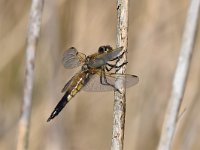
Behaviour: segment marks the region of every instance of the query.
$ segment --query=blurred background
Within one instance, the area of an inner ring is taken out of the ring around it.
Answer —
[[[30,150],[57,150],[61,149],[74,150],[97,150],[110,149],[111,142],[112,128],[113,92],[93,93],[81,92],[72,99],[72,100],[55,119],[48,123],[46,121],[55,106],[62,96],[61,90],[65,84],[79,69],[65,70],[61,63],[63,52],[72,45],[85,54],[91,54],[97,51],[98,47],[102,45],[110,45],[115,47],[116,35],[116,24],[117,20],[116,11],[116,1],[100,0],[46,0],[44,6],[41,31],[38,48],[36,54],[35,72],[34,75],[33,104],[30,130]],[[170,0],[166,1],[154,0],[129,0],[129,17],[128,64],[127,73],[137,75],[140,79],[139,84],[127,90],[127,105],[125,135],[125,150],[155,150],[158,144],[166,107],[169,100],[173,76],[176,67],[187,10],[189,4],[189,0]],[[0,150],[11,150],[16,148],[17,138],[18,123],[21,110],[25,69],[25,56],[26,38],[31,1],[23,0],[8,1],[6,0],[0,0],[0,110]],[[200,52],[199,32],[198,30],[197,37],[185,93],[181,107],[180,114],[186,109],[185,113],[179,119],[173,144],[173,150],[199,150],[200,145],[199,141],[200,135],[200,120],[198,117],[200,105],[200,62],[199,64]]]

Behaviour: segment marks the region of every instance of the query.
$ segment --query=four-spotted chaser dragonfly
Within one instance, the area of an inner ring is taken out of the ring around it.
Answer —
[[[108,91],[117,90],[119,89],[115,88],[115,83],[116,77],[122,77],[126,80],[125,81],[126,88],[130,87],[136,84],[139,80],[137,76],[133,75],[125,74],[110,73],[110,71],[114,68],[118,69],[128,63],[123,63],[122,65],[118,66],[114,65],[109,62],[116,60],[117,63],[124,53],[121,54],[122,50],[122,47],[114,49],[112,47],[108,46],[100,46],[97,53],[87,56],[86,55],[82,53],[77,51],[76,48],[72,47],[65,51],[63,59],[63,64],[65,68],[70,69],[75,68],[82,65],[81,70],[72,77],[66,84],[62,90],[62,92],[66,92],[62,98],[56,106],[47,121],[49,121],[58,115],[60,112],[65,106],[80,90],[94,92],[101,92]]]

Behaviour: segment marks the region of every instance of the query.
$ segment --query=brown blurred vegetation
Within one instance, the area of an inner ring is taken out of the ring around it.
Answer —
[[[116,1],[100,0],[96,1],[92,0],[46,0],[43,15],[41,33],[38,49],[36,53],[35,73],[33,97],[33,102],[30,139],[30,150],[41,150],[45,149],[52,150],[59,149],[82,150],[97,150],[110,149],[111,142],[112,126],[113,92],[97,93],[92,93],[80,92],[66,107],[59,116],[49,123],[46,120],[53,109],[62,96],[61,90],[64,85],[77,70],[65,70],[61,63],[62,54],[65,49],[71,46],[75,46],[79,50],[87,54],[95,53],[100,45],[105,45],[109,44],[115,48],[116,30]],[[177,61],[186,14],[188,6],[188,1],[184,0],[175,0],[164,1],[154,0],[150,1],[146,0],[130,0],[129,15],[129,26],[128,61],[129,61],[127,73],[139,75],[140,80],[139,84],[127,90],[127,107],[125,137],[125,150],[152,150],[156,149],[160,134],[166,106],[169,99],[172,81]],[[0,109],[0,149],[10,150],[15,148],[16,144],[17,127],[21,106],[24,76],[24,56],[28,23],[28,19],[31,1],[21,0],[12,1],[0,0]],[[173,145],[173,150],[199,150],[200,144],[198,140],[200,136],[199,132],[200,128],[200,120],[198,116],[200,105],[199,101],[200,97],[199,93],[200,85],[199,75],[200,71],[199,59],[200,55],[199,33],[198,33],[186,89],[181,109],[181,113],[185,108],[186,111],[179,121]]]

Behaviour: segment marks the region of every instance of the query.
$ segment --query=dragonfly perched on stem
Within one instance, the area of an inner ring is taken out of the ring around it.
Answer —
[[[68,69],[72,69],[77,67],[82,66],[80,71],[73,76],[66,84],[62,90],[62,92],[65,92],[64,96],[61,99],[51,114],[47,121],[49,121],[58,115],[60,112],[65,106],[80,90],[94,92],[100,92],[116,90],[120,92],[115,86],[115,82],[116,78],[120,78],[121,77],[125,79],[125,82],[126,88],[130,87],[138,83],[139,79],[136,75],[122,74],[113,73],[109,72],[113,69],[117,70],[124,65],[128,63],[126,62],[118,66],[114,64],[111,64],[112,60],[118,62],[123,55],[122,51],[122,47],[114,49],[108,45],[107,46],[103,46],[99,47],[98,52],[88,56],[82,53],[77,51],[76,48],[72,47],[65,51],[64,54],[63,59],[63,63],[64,67]]]

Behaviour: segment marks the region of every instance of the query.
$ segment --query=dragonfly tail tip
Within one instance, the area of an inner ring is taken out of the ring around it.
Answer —
[[[50,122],[52,118],[50,116],[47,120],[47,122]]]

